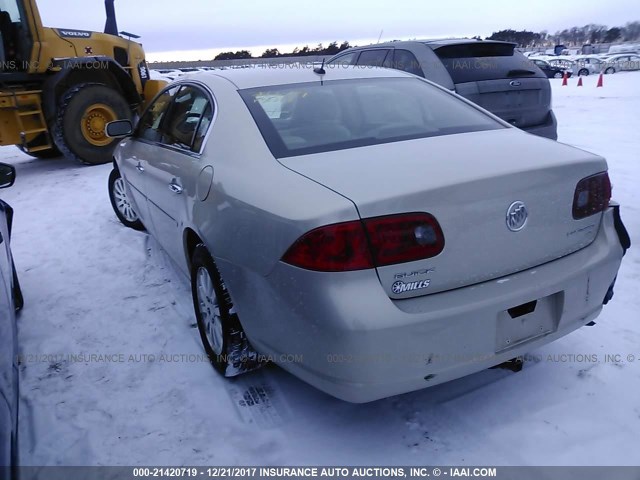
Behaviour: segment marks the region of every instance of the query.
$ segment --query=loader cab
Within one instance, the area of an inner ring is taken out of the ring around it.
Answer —
[[[29,24],[22,0],[0,0],[0,72],[11,72],[28,70],[29,63],[31,56],[31,49],[33,42],[31,33],[29,29]]]

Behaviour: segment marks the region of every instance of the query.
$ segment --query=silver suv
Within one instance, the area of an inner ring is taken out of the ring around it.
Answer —
[[[352,48],[336,55],[327,62],[334,67],[348,65],[395,68],[423,77],[454,91],[484,108],[506,121],[530,133],[557,140],[557,122],[551,106],[551,88],[546,75],[526,57],[517,51],[513,43],[467,39],[448,39],[444,40],[399,41]]]

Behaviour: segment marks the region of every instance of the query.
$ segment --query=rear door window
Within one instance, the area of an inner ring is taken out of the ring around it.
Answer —
[[[353,52],[341,56],[336,58],[330,62],[328,63],[332,65],[343,66],[349,66],[354,64],[357,56],[359,52]]]
[[[454,83],[461,83],[512,78],[533,77],[545,78],[544,74],[538,69],[532,67],[531,63],[526,57],[515,50],[514,45],[505,43],[489,43],[479,42],[440,46],[434,50],[446,68]]]
[[[361,66],[382,67],[388,54],[389,54],[390,50],[386,49],[375,49],[373,50],[366,50],[362,52],[358,60],[357,65]]]
[[[424,73],[418,60],[413,53],[407,50],[401,49],[395,49],[393,57],[392,68],[400,70],[419,76],[424,77]]]

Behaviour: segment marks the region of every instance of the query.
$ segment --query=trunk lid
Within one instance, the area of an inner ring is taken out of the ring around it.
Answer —
[[[436,217],[444,233],[445,245],[443,252],[435,258],[377,268],[384,291],[392,298],[406,298],[449,290],[504,276],[554,260],[588,246],[595,238],[600,224],[601,214],[578,220],[573,220],[572,207],[576,185],[582,178],[607,170],[606,161],[602,158],[571,147],[523,133],[515,129],[507,129],[436,137],[281,159],[283,165],[335,191],[354,202],[362,218],[414,212],[427,212]],[[527,224],[519,231],[511,231],[507,225],[507,210],[516,202],[524,202],[528,213]],[[416,289],[396,294],[393,287],[398,282],[416,284]]]

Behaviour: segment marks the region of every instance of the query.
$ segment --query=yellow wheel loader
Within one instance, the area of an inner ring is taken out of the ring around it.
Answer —
[[[114,0],[106,0],[107,21],[104,33],[71,29],[43,27],[36,0],[0,0],[0,145],[16,145],[27,154],[39,158],[61,155],[92,165],[110,162],[116,142],[106,135],[105,128],[109,122],[119,119],[132,119],[140,110],[162,87],[164,82],[150,80],[142,45],[131,40],[136,35],[120,32],[126,39],[119,35],[115,15]]]

